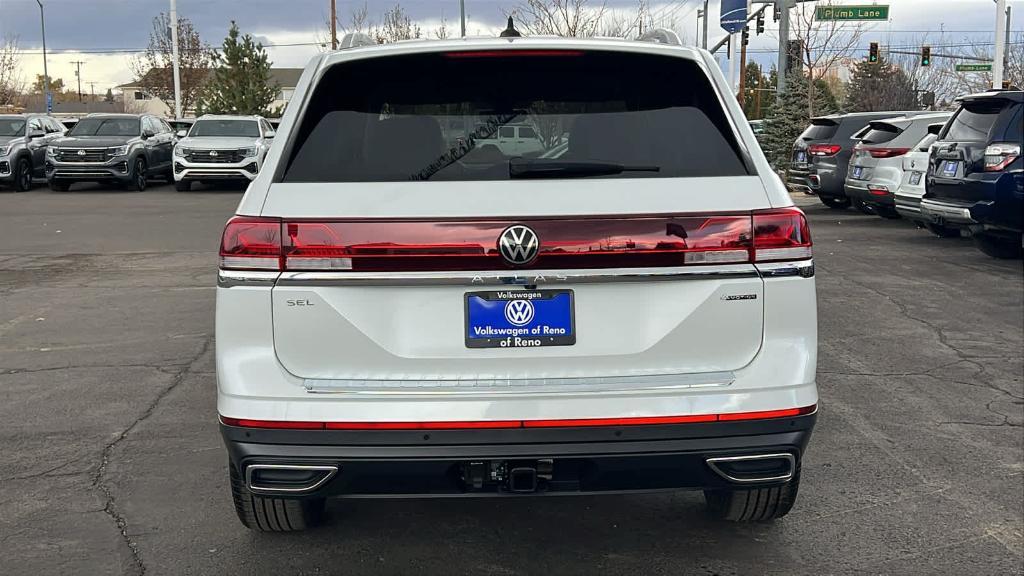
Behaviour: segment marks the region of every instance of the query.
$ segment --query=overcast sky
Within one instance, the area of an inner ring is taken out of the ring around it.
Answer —
[[[83,92],[89,90],[88,82],[94,82],[96,93],[133,79],[127,63],[131,55],[123,51],[145,49],[153,16],[169,10],[169,0],[45,0],[48,59],[51,76],[74,85],[74,60],[82,61]],[[232,19],[237,21],[242,31],[251,33],[269,44],[313,44],[324,36],[330,0],[178,0],[179,16],[190,18],[205,41],[218,47]],[[947,41],[960,41],[967,38],[980,42],[992,42],[996,8],[992,0],[890,0],[890,22],[875,24],[865,36],[865,48],[870,39],[893,45],[916,43],[927,33],[933,44],[941,31]],[[17,36],[24,51],[21,68],[25,81],[42,72],[41,41],[38,6],[35,0],[0,0],[0,35]],[[399,2],[428,35],[444,19],[457,35],[459,0],[404,0]],[[518,0],[466,0],[469,34],[490,34],[504,27],[504,12],[517,6]],[[702,0],[668,2],[650,1],[654,14],[670,14],[685,40],[693,42],[696,25],[695,10]],[[302,67],[318,49],[315,45],[274,47],[267,49],[276,67]],[[777,43],[766,35],[751,40],[751,57],[766,64],[773,59],[769,52]],[[1012,0],[1014,31],[1024,30],[1024,0]],[[361,0],[338,0],[339,21],[346,22],[349,12],[365,3]],[[395,3],[391,0],[373,0],[366,2],[372,20]],[[713,43],[725,33],[717,25],[718,0],[712,0],[709,12],[713,15],[710,35]],[[636,6],[636,0],[606,0],[608,8],[626,10]],[[774,27],[773,21],[767,18],[769,33]],[[836,3],[871,3],[848,0]],[[600,0],[591,0],[592,5],[601,5]]]

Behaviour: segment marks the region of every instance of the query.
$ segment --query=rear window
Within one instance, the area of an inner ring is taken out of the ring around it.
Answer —
[[[839,124],[831,120],[826,120],[812,119],[812,124],[805,129],[800,138],[804,140],[825,140],[830,139],[836,134]]]
[[[331,66],[317,84],[290,146],[289,161],[280,180],[287,182],[332,182],[438,180],[504,180],[512,178],[737,176],[749,174],[722,107],[707,78],[693,61],[675,57],[595,51],[501,51],[414,54],[361,60]],[[615,70],[614,82],[609,79],[608,70]]]
[[[890,124],[877,122],[872,124],[867,132],[862,136],[861,141],[865,144],[878,144],[888,142],[900,135],[902,131],[900,127]]]
[[[945,133],[940,139],[956,141],[987,141],[991,131],[998,118],[1001,111],[1012,103],[999,99],[988,99],[980,101],[965,103],[948,125]]]

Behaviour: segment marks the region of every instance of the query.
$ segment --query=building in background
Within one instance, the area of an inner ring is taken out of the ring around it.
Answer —
[[[148,113],[170,118],[173,114],[171,107],[165,102],[146,93],[138,80],[115,87],[122,92],[123,106],[118,111],[133,113]],[[272,110],[279,107],[283,110],[292,97],[299,79],[303,70],[302,68],[271,68],[271,79],[279,85],[279,92],[277,97],[268,108]],[[194,116],[194,110],[183,111],[186,117]]]

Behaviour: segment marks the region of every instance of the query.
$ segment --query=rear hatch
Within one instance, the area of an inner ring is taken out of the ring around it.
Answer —
[[[863,187],[873,178],[874,170],[878,165],[879,160],[901,156],[908,151],[908,147],[900,147],[891,145],[913,122],[908,119],[891,119],[883,121],[874,121],[869,123],[869,128],[854,149],[849,166],[848,179],[851,185]]]
[[[752,361],[762,345],[764,283],[753,271],[755,226],[766,258],[794,258],[793,247],[808,257],[806,225],[797,211],[751,214],[769,207],[765,191],[738,144],[709,80],[694,61],[674,56],[592,50],[488,50],[417,53],[342,61],[324,71],[291,138],[262,212],[264,222],[279,218],[285,272],[273,291],[274,340],[279,361],[292,373],[324,387],[493,386],[615,383],[665,378],[674,385],[688,382],[681,375],[712,372],[711,381]],[[531,125],[551,155],[512,158],[485,141],[505,124]],[[606,70],[617,70],[617,82],[607,82]],[[668,85],[686,85],[688,90],[662,90]]]
[[[805,171],[809,169],[815,157],[836,155],[840,150],[840,146],[834,145],[832,141],[840,125],[840,119],[833,117],[819,117],[811,119],[811,123],[797,139],[794,143],[791,168],[798,171]]]
[[[933,147],[928,184],[928,197],[965,202],[994,199],[995,186],[975,185],[971,183],[971,175],[982,176],[986,171],[986,149],[993,143],[1006,143],[1020,145],[1021,121],[1023,104],[1008,98],[986,96],[964,99],[960,108],[941,134]]]

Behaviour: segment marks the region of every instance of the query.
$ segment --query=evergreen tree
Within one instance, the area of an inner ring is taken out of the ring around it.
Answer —
[[[271,64],[262,45],[254,41],[249,33],[241,37],[236,23],[232,21],[228,35],[225,39],[221,51],[215,58],[216,68],[197,107],[197,116],[205,113],[273,116],[279,114],[279,110],[269,111],[268,107],[275,99],[281,87],[271,79]]]
[[[865,60],[854,65],[847,93],[846,108],[851,112],[918,110],[917,97],[910,79],[900,67],[887,60],[884,55],[880,55],[878,62],[873,64]]]
[[[780,101],[773,104],[766,115],[762,148],[770,163],[777,169],[783,169],[788,165],[795,140],[808,127],[810,116],[808,106],[808,82],[806,76],[798,72],[793,72],[787,77],[786,91]],[[823,115],[835,112],[835,107],[831,105],[825,93],[820,89],[815,92],[814,103],[814,115]]]
[[[108,88],[105,95],[103,99],[104,102],[110,103],[114,102],[114,97],[111,89],[109,88]]]

